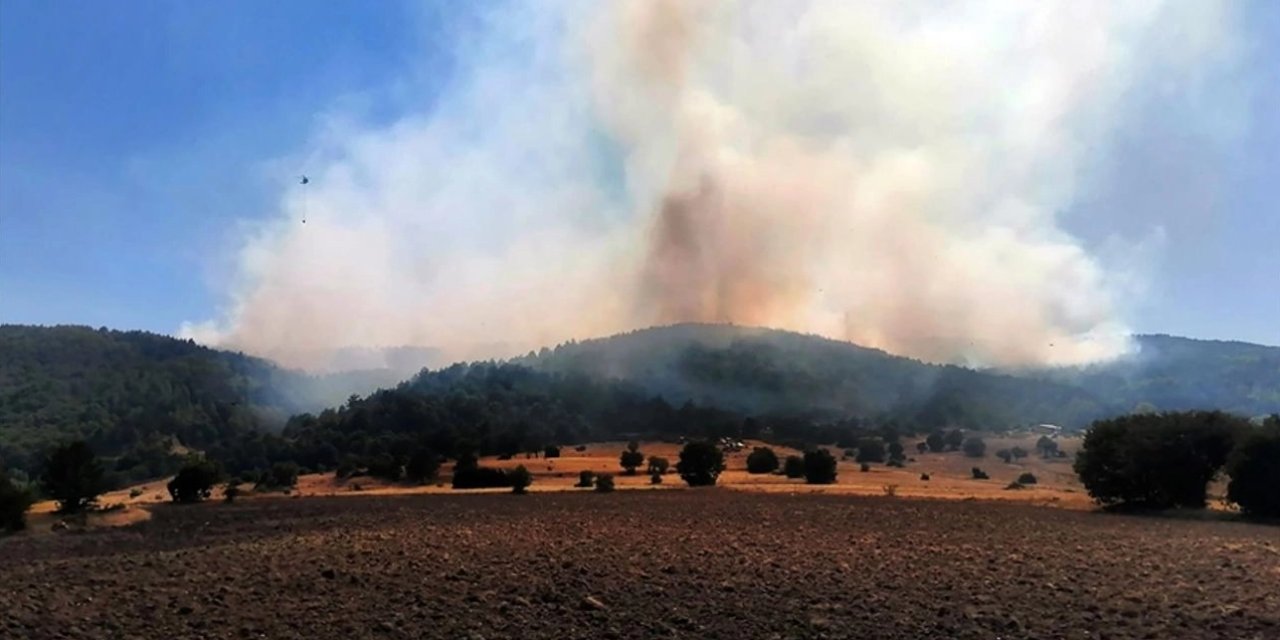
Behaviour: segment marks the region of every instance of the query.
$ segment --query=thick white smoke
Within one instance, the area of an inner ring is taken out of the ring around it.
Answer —
[[[1106,142],[1137,95],[1176,73],[1192,77],[1222,63],[1233,20],[1227,3],[1136,2],[704,2],[639,0],[617,3],[535,3],[503,8],[463,53],[463,72],[431,108],[381,127],[330,119],[316,137],[310,183],[286,193],[279,216],[246,239],[224,316],[183,329],[188,336],[315,367],[337,347],[430,345],[459,358],[511,353],[549,343],[681,320],[731,322],[810,331],[929,360],[1004,365],[1081,363],[1118,355],[1128,347],[1119,299],[1132,274],[1109,271],[1055,219],[1080,196],[1081,176],[1106,153]]]

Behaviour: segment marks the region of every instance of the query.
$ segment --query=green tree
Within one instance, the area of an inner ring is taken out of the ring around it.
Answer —
[[[46,459],[41,480],[44,493],[58,502],[60,513],[77,513],[96,504],[97,497],[107,489],[103,468],[90,447],[83,441],[76,441],[71,443],[55,448]]]
[[[963,450],[966,456],[979,458],[985,456],[986,446],[984,440],[979,437],[974,436],[966,439],[963,444]]]
[[[519,465],[506,474],[511,484],[512,492],[516,494],[525,494],[528,486],[533,482],[533,476],[524,465]]]
[[[1001,449],[997,451],[995,455],[1007,464],[1012,462],[1013,456],[1011,450],[1007,449]]]
[[[438,474],[440,466],[440,456],[430,449],[420,448],[411,455],[404,468],[405,477],[411,482],[421,484],[434,480]]]
[[[1259,428],[1252,430],[1235,448],[1228,459],[1226,470],[1230,478],[1227,493],[1227,498],[1240,506],[1242,512],[1249,516],[1275,518],[1280,517],[1280,416],[1273,415]]]
[[[615,487],[614,475],[605,473],[598,476],[595,481],[595,491],[605,493],[614,491]]]
[[[786,457],[784,464],[784,474],[787,478],[796,479],[804,477],[804,473],[805,469],[804,460],[801,456],[791,455]]]
[[[670,464],[668,460],[665,457],[651,456],[648,459],[648,471],[650,475],[657,474],[659,475],[664,474],[668,471]]]
[[[837,473],[837,460],[825,449],[818,448],[806,451],[803,458],[804,476],[808,484],[831,484],[836,481]]]
[[[940,431],[934,431],[928,435],[925,442],[929,450],[936,453],[943,452],[946,447],[946,437],[944,433]]]
[[[953,451],[959,450],[963,445],[965,437],[963,431],[959,429],[952,429],[945,434],[945,443],[948,450]]]
[[[885,445],[880,439],[874,438],[862,438],[858,443],[856,458],[856,462],[862,463],[881,462],[885,461]]]
[[[890,461],[902,461],[906,459],[904,447],[901,442],[895,440],[890,442],[888,445],[888,456]]]
[[[686,444],[680,452],[680,458],[676,468],[684,481],[690,486],[709,486],[715,484],[720,474],[725,468],[722,451],[714,444],[706,441],[694,441]]]
[[[764,474],[771,473],[777,469],[779,465],[779,461],[777,456],[771,448],[767,447],[755,447],[748,456],[746,462],[748,473],[755,474]]]
[[[214,463],[206,459],[198,458],[189,461],[166,486],[173,502],[188,504],[199,502],[209,498],[215,485],[220,481],[222,474],[220,468]]]
[[[639,451],[639,443],[635,441],[628,442],[627,450],[623,451],[620,456],[620,466],[624,468],[627,475],[635,475],[637,468],[644,464],[645,460],[644,454]]]
[[[1047,436],[1042,436],[1037,440],[1036,449],[1044,459],[1054,457],[1059,449],[1059,446],[1057,442]]]

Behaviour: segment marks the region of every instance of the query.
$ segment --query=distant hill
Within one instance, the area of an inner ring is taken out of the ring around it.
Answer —
[[[339,403],[355,390],[364,393],[397,383],[399,372],[371,371],[312,376],[280,368],[267,360],[203,347],[191,342],[143,332],[125,332],[76,326],[43,327],[0,325],[0,461],[11,468],[32,469],[36,456],[52,443],[71,438],[86,438],[101,454],[126,455],[115,463],[123,477],[150,477],[163,474],[173,451],[216,446],[241,433],[280,430],[290,415]]]

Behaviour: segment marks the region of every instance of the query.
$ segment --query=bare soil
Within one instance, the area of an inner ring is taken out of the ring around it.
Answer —
[[[1280,638],[1280,529],[1234,522],[1129,517],[1013,504],[831,495],[795,495],[710,489],[679,491],[563,492],[526,495],[424,495],[256,499],[240,503],[149,507],[153,518],[129,526],[0,540],[0,638],[476,638],[1206,638]]]

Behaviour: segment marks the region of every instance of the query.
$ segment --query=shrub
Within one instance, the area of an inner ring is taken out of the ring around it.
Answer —
[[[221,471],[214,463],[202,459],[188,462],[168,484],[167,488],[171,498],[174,502],[188,504],[199,502],[206,499],[211,495],[213,488],[221,478]]]
[[[241,494],[240,485],[240,481],[237,479],[233,479],[228,481],[223,490],[224,500],[227,503],[233,503],[235,499]],[[357,486],[353,482],[353,486]]]
[[[1010,451],[1014,459],[1021,459],[1026,457],[1029,455],[1028,452],[1020,447],[1014,446]]]
[[[579,471],[579,482],[574,486],[582,488],[588,488],[592,487],[595,479],[595,472],[588,470]]]
[[[788,478],[796,479],[804,477],[804,461],[802,457],[794,455],[786,457],[783,467],[784,474]]]
[[[586,445],[578,445],[574,447],[574,450],[578,452],[583,452],[587,449]]]
[[[514,494],[525,494],[528,486],[533,482],[533,476],[524,465],[519,465],[506,474],[511,487]]]
[[[895,497],[899,485],[893,484],[887,484],[882,486],[882,490],[885,496],[890,497]]]
[[[670,466],[669,462],[665,457],[651,456],[648,459],[648,472],[651,474],[663,474],[667,472]]]
[[[1038,480],[1035,475],[1029,472],[1024,472],[1017,478],[1017,482],[1024,485],[1030,485],[1037,484]]]
[[[14,532],[24,529],[26,525],[26,513],[35,501],[29,490],[19,486],[0,468],[0,531],[9,532]]]
[[[620,466],[624,468],[626,475],[636,475],[636,469],[645,463],[645,457],[643,453],[639,451],[639,443],[635,441],[631,441],[628,445],[627,450],[623,451],[620,456]]]
[[[927,442],[922,441],[922,442],[917,443],[916,447],[917,453],[922,454],[928,452],[930,448]]]
[[[898,458],[890,458],[886,464],[887,467],[901,468],[905,468],[905,463],[902,459]]]
[[[395,457],[389,454],[382,454],[369,458],[366,462],[367,471],[370,476],[381,478],[394,482],[401,480],[404,475],[404,469],[400,461]]]
[[[694,441],[685,445],[681,451],[677,471],[689,486],[709,486],[715,484],[720,474],[724,469],[723,453],[713,443],[705,441]]]
[[[894,441],[889,443],[887,448],[888,454],[889,461],[901,461],[906,458],[904,448],[900,441]]]
[[[511,480],[506,472],[501,469],[477,466],[473,467],[463,466],[460,470],[456,464],[452,480],[452,489],[496,488],[511,487]]]
[[[925,441],[928,449],[933,452],[941,452],[945,450],[946,444],[946,438],[944,433],[940,431],[934,431],[928,435]]]
[[[804,457],[804,476],[808,484],[830,484],[836,482],[837,472],[837,461],[826,449],[813,449],[805,452]]]
[[[298,464],[291,462],[280,462],[273,465],[269,471],[263,475],[259,481],[259,485],[271,489],[290,489],[296,486],[299,470]]]
[[[1012,452],[1008,449],[1001,449],[996,452],[996,456],[1006,463],[1011,463],[1013,456]]]
[[[653,485],[657,485],[663,483],[663,478],[661,474],[656,472],[650,474],[650,483]]]
[[[1227,463],[1227,472],[1230,476],[1227,492],[1228,499],[1238,504],[1242,512],[1252,517],[1280,517],[1280,417],[1272,416],[1262,427],[1248,434],[1232,452]]]
[[[857,452],[856,461],[861,463],[876,462],[883,462],[885,459],[885,446],[882,440],[871,438],[860,439]]]
[[[1005,486],[1004,490],[1020,490],[1026,488],[1021,482],[1014,481]]]
[[[971,457],[980,458],[985,455],[986,445],[982,438],[974,436],[966,439],[963,444],[963,450],[966,456]]]
[[[595,491],[605,493],[614,491],[615,487],[613,474],[600,474],[596,480],[595,485]]]
[[[543,452],[544,458],[557,458],[561,457],[561,450],[559,446],[549,445],[545,447]],[[584,446],[582,450],[586,450]]]
[[[871,468],[869,464],[864,462],[865,463],[861,463],[859,468],[861,472],[865,473],[870,471]]]
[[[748,472],[752,474],[764,474],[771,473],[777,469],[779,465],[778,457],[772,449],[768,447],[755,447],[752,452],[748,455],[746,463]]]
[[[1095,422],[1087,432],[1073,467],[1091,496],[1102,505],[1130,508],[1165,508],[1178,507],[1201,508],[1205,506],[1207,484],[1225,463],[1237,437],[1248,430],[1247,421],[1223,412],[1197,412],[1133,414]]]
[[[972,479],[984,480],[989,479],[989,475],[984,471],[978,467],[974,467],[971,469]]]
[[[77,513],[95,504],[99,495],[107,489],[103,468],[90,448],[84,441],[76,441],[54,449],[46,459],[41,480],[45,494],[57,501],[61,513]]]
[[[405,477],[412,482],[422,484],[428,483],[435,479],[438,474],[440,466],[440,456],[430,449],[418,449],[408,460],[404,468]]]
[[[139,488],[140,487],[135,487],[130,490],[128,494],[131,499],[135,499],[139,497],[144,493],[143,489]]]
[[[926,473],[922,473],[920,477],[920,480],[925,481],[929,481],[930,479],[930,474]]]
[[[959,450],[965,441],[964,432],[958,429],[952,429],[945,434],[945,443],[948,450],[953,451]]]

